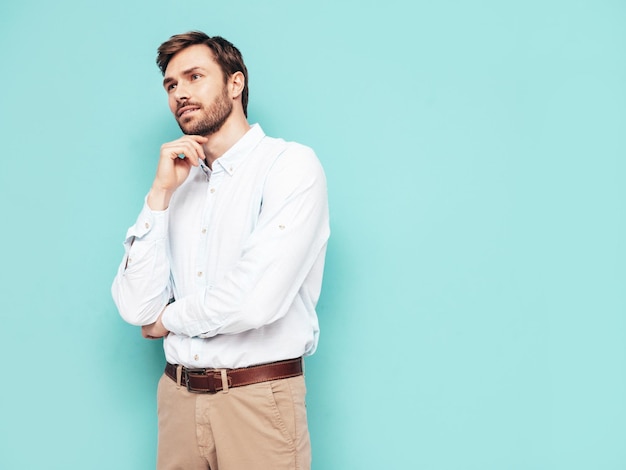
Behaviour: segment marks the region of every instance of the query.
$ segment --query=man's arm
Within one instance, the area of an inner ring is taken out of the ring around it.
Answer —
[[[170,267],[167,251],[168,214],[167,210],[171,196],[189,175],[191,166],[198,166],[198,159],[205,158],[201,145],[208,139],[200,136],[184,136],[176,140],[162,145],[156,175],[142,211],[135,225],[128,230],[125,245],[125,255],[120,265],[112,287],[112,295],[122,317],[131,324],[144,326],[156,323],[171,296],[170,275]],[[154,330],[144,331],[144,335],[157,337],[161,331],[156,324]]]
[[[112,295],[120,314],[124,320],[133,325],[143,325],[154,323],[171,297],[170,276],[170,267],[167,255],[167,242],[168,220],[167,211],[153,211],[145,204],[135,224],[128,230],[126,239],[124,243],[125,253],[112,286]]]

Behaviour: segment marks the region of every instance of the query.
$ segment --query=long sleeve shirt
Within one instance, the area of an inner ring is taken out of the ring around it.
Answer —
[[[145,203],[136,223],[128,229],[124,245],[125,253],[112,286],[112,294],[122,318],[133,325],[146,325],[154,322],[162,312],[162,323],[171,332],[163,339],[167,362],[191,367],[235,368],[313,354],[317,346],[319,327],[315,309],[320,293],[327,241],[330,233],[326,182],[323,170],[314,152],[303,145],[267,137],[259,125],[254,125],[238,142],[212,164],[212,171],[205,167],[192,167],[190,175],[174,193],[166,211],[152,211]]]

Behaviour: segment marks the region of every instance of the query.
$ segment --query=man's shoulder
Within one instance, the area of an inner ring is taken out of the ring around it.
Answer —
[[[311,147],[294,141],[288,141],[279,138],[265,137],[261,143],[262,146],[268,150],[266,163],[267,175],[272,175],[272,179],[284,180],[288,180],[296,184],[304,179],[318,179],[322,182],[325,178],[322,165],[315,152]]]
[[[281,138],[272,137],[268,136],[264,136],[259,145],[258,150],[274,158],[291,158],[318,159],[313,149],[306,145],[293,141],[287,141]]]

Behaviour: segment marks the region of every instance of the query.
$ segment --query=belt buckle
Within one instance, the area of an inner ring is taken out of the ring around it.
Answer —
[[[189,393],[204,394],[208,393],[213,395],[219,391],[215,386],[213,388],[211,379],[210,374],[214,374],[213,379],[216,379],[215,375],[217,371],[214,369],[199,368],[195,369],[191,369],[185,368],[183,371],[183,376],[186,387]],[[201,376],[206,377],[207,389],[195,389],[191,388],[189,381],[190,374],[192,376]]]
[[[194,369],[184,368],[183,373],[184,383],[186,387],[188,392],[198,394],[209,393],[209,390],[206,391],[202,390],[192,389],[189,380],[189,375],[198,376],[207,376],[207,370],[200,368]]]

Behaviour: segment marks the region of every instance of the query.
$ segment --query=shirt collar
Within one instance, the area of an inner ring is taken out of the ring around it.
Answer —
[[[213,162],[213,172],[218,171],[220,167],[231,176],[243,162],[250,153],[261,141],[266,135],[259,124],[254,124],[237,142],[220,157]]]

